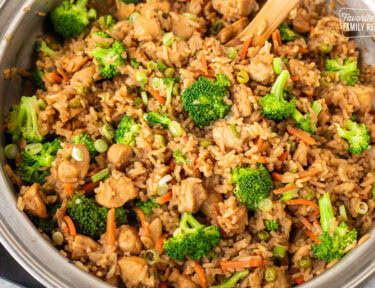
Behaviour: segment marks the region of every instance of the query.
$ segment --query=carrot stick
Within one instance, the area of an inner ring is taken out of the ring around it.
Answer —
[[[272,178],[275,180],[280,181],[282,180],[282,175],[276,172],[273,172],[272,174]]]
[[[288,157],[289,153],[290,152],[286,151],[281,155],[280,156],[278,159],[282,162],[284,162]]]
[[[318,238],[318,237],[309,230],[304,230],[305,235],[309,237],[311,240],[317,244],[320,244],[320,242]]]
[[[59,69],[57,70],[58,74],[59,74],[65,79],[63,80],[70,81],[70,78],[63,72],[64,71]]]
[[[143,229],[146,236],[148,236],[150,235],[150,231],[149,227],[150,225],[146,219],[146,218],[143,212],[140,208],[134,206],[133,211],[136,212],[141,222],[142,229]]]
[[[294,82],[299,80],[299,76],[295,75],[296,76],[291,76],[291,80]]]
[[[89,192],[91,191],[99,185],[99,182],[91,182],[86,184],[80,189],[85,192]]]
[[[64,184],[63,186],[65,191],[67,195],[68,196],[70,197],[74,192],[74,190],[70,184]]]
[[[301,172],[298,174],[298,178],[300,179],[303,178],[310,177],[314,176],[320,172],[320,169],[313,167],[315,168],[312,168],[307,171]]]
[[[276,194],[281,194],[286,192],[297,188],[297,185],[295,184],[287,186],[285,186],[285,187],[273,190],[273,193]]]
[[[312,97],[314,94],[314,90],[311,88],[307,89],[303,89],[303,93],[310,97]]]
[[[55,72],[48,72],[50,73],[45,73],[45,76],[48,82],[54,83],[58,83],[61,84],[63,79]]]
[[[317,144],[315,140],[313,138],[312,139],[308,133],[299,129],[296,129],[290,126],[289,125],[287,129],[289,134],[294,135],[298,138],[305,142],[305,143],[309,145],[313,145]]]
[[[279,29],[275,29],[277,30],[275,32],[277,41],[280,47],[282,46],[281,35]]]
[[[161,96],[158,91],[152,88],[149,88],[149,91],[150,93],[160,104],[165,105],[165,101],[164,97]]]
[[[226,270],[235,269],[233,270],[239,269],[255,267],[267,265],[268,263],[268,261],[263,259],[251,259],[249,260],[241,260],[225,261],[221,261],[220,263],[222,270]]]
[[[305,48],[299,47],[298,51],[303,54],[309,53],[309,50]]]
[[[250,47],[251,43],[251,38],[247,39],[243,44],[240,52],[240,59],[242,60],[246,59],[249,47]]]
[[[257,156],[256,162],[262,164],[266,164],[267,162],[266,158],[264,156],[258,155]]]
[[[319,209],[318,205],[316,203],[309,200],[298,198],[300,199],[287,200],[285,203],[288,205],[305,205],[310,206],[315,209]]]
[[[311,224],[304,216],[301,215],[298,217],[301,222],[308,230],[312,230],[313,226]]]
[[[297,283],[299,285],[303,284],[305,281],[304,280],[304,276],[302,275],[295,279],[295,280]]]
[[[320,212],[319,210],[316,210],[312,213],[311,214],[308,218],[308,222],[309,220],[310,222],[316,219],[314,218],[321,213]]]
[[[161,205],[167,203],[171,198],[172,200],[172,191],[167,192],[169,193],[164,194],[164,195],[157,198],[156,199],[157,202]]]
[[[163,234],[157,241],[155,248],[158,250],[161,250],[163,248],[164,242],[168,236],[167,234]]]
[[[115,246],[115,239],[116,229],[115,214],[115,210],[114,208],[110,208],[112,209],[108,210],[107,215],[106,240],[106,244],[109,246]]]
[[[64,219],[68,226],[70,235],[74,238],[77,235],[75,226],[72,220],[69,216],[65,215],[67,216],[64,216]]]
[[[207,60],[204,53],[202,53],[202,72],[207,75],[208,73],[208,65]]]
[[[205,273],[202,267],[198,261],[195,261],[195,267],[194,265],[195,271],[200,282],[202,288],[207,288],[207,281]]]
[[[257,145],[256,143],[258,149],[256,153],[257,153],[261,152],[263,145],[263,140],[260,136],[257,141]]]

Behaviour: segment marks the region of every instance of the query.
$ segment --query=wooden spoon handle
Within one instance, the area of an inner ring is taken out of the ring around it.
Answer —
[[[262,46],[272,33],[285,19],[289,14],[292,9],[298,4],[300,0],[268,0],[264,6],[256,16],[251,22],[243,31],[225,45],[229,46],[233,46],[237,45],[242,41],[250,37],[252,37],[251,46]]]

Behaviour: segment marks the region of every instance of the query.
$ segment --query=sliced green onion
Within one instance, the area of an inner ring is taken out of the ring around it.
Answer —
[[[282,63],[283,63],[281,58],[274,58],[273,61],[273,66],[274,70],[277,75],[281,74],[282,70]]]
[[[59,246],[63,244],[64,240],[64,236],[63,235],[60,231],[57,231],[52,234],[52,239],[55,244]]]
[[[348,219],[346,209],[344,205],[340,205],[339,207],[339,211],[340,215],[344,221],[348,221]]]
[[[171,78],[173,78],[175,73],[175,72],[174,68],[167,68],[164,73],[166,77]]]
[[[102,139],[99,139],[94,142],[94,146],[97,152],[102,153],[106,152],[108,149],[108,145],[106,141]]]
[[[372,189],[372,194],[375,199],[375,186],[373,186]]]
[[[166,194],[169,190],[169,188],[167,184],[162,184],[164,185],[158,185],[157,188],[157,194],[160,196],[162,196]]]
[[[236,59],[237,55],[237,50],[233,47],[229,47],[227,50],[227,54],[229,58],[233,60]]]
[[[137,73],[136,71],[136,79],[140,84],[142,89],[144,89],[147,79],[147,76],[145,72],[138,71]]]
[[[267,231],[263,230],[261,232],[260,230],[257,234],[257,236],[258,240],[262,241],[266,241],[270,238],[270,234]]]
[[[173,136],[178,137],[180,137],[182,135],[183,131],[179,123],[175,121],[171,121],[171,122],[168,127]]]
[[[157,264],[155,263],[159,262],[160,256],[159,251],[155,249],[149,249],[151,250],[147,250],[144,255],[144,259],[146,260],[147,264],[152,265]]]
[[[305,189],[307,190],[303,190],[301,194],[302,194],[302,198],[310,201],[314,200],[316,196],[315,192],[311,189]]]
[[[129,17],[129,21],[132,23],[134,23],[135,22],[135,18],[140,15],[138,12],[136,12],[132,13]]]
[[[87,87],[85,86],[79,86],[76,90],[77,95],[84,96],[86,95],[87,91]]]
[[[224,25],[222,21],[218,20],[216,21],[212,24],[210,28],[210,32],[215,35],[217,35],[224,27]]]
[[[368,205],[364,202],[360,202],[357,209],[357,212],[362,215],[366,214],[368,211]]]
[[[159,180],[158,185],[161,185],[159,186],[166,184],[172,180],[173,179],[171,175],[168,174],[166,175]]]
[[[8,144],[4,149],[4,153],[6,157],[6,158],[11,159],[15,159],[17,154],[19,153],[19,149],[17,145],[15,144]]]
[[[265,270],[264,277],[265,281],[271,283],[271,282],[275,282],[277,278],[277,272],[275,268],[273,267],[267,267]]]
[[[206,148],[212,145],[212,142],[207,140],[204,140],[200,141],[199,145],[204,148]]]
[[[158,143],[160,143],[158,144],[162,147],[165,147],[166,145],[165,139],[163,135],[159,134],[155,134],[154,137],[154,141]]]
[[[158,90],[160,86],[160,81],[161,79],[157,77],[154,77],[152,81],[152,87],[156,90]]]
[[[176,82],[173,86],[172,94],[175,96],[178,96],[179,95],[179,91],[180,85],[177,83]]]
[[[261,200],[258,204],[258,208],[261,210],[266,212],[271,210],[273,205],[272,201],[269,199],[268,198]]]
[[[107,123],[103,125],[102,129],[102,133],[108,140],[112,140],[113,139],[115,135],[115,131],[113,127],[108,123]]]
[[[137,97],[134,102],[134,106],[136,106],[140,105],[141,101],[142,101],[141,98]]]
[[[249,75],[246,71],[242,70],[243,71],[238,72],[236,76],[237,82],[241,84],[245,84],[249,82]]]
[[[148,106],[148,97],[147,92],[143,91],[141,93],[141,97],[143,102],[145,106]]]
[[[319,114],[320,113],[322,109],[322,105],[320,101],[314,101],[312,105],[312,110],[317,114]]]
[[[132,58],[131,57],[130,64],[133,68],[138,69],[140,65],[140,63],[135,59],[137,58]]]
[[[277,258],[284,258],[286,253],[286,248],[281,246],[275,246],[273,249],[273,256]]]
[[[197,15],[190,13],[183,13],[184,16],[188,17],[188,19],[192,20],[196,20],[197,19]]]
[[[83,161],[83,154],[82,150],[76,147],[73,147],[72,154],[73,155],[71,155],[73,159],[80,162],[81,161]]]
[[[333,46],[331,44],[323,43],[322,43],[320,48],[321,52],[326,54],[330,53],[333,49]]]
[[[33,144],[29,144],[25,146],[25,150],[27,154],[32,155],[34,155],[42,151],[43,147],[44,146],[40,143],[35,143]]]
[[[311,267],[312,265],[312,260],[310,256],[303,256],[297,261],[297,265],[301,268],[307,269]]]
[[[300,195],[298,194],[299,188],[295,188],[295,189],[288,191],[284,193],[283,193],[281,198],[282,202],[284,202],[290,200],[291,200],[298,197]],[[291,184],[286,185],[286,187],[289,186],[294,185],[294,183],[289,183]]]
[[[146,64],[146,68],[151,70],[155,70],[157,69],[157,65],[154,61],[150,61]]]
[[[166,46],[171,46],[173,43],[175,39],[174,40],[174,36],[172,32],[167,32],[169,33],[165,33],[162,38],[162,43]]]
[[[230,127],[232,131],[236,138],[240,138],[241,136],[240,132],[238,131],[235,124],[231,124]]]
[[[38,106],[40,110],[45,110],[47,106],[46,102],[42,99],[38,99],[37,104],[38,102]]]
[[[106,168],[97,173],[91,176],[92,183],[93,182],[95,183],[107,177],[108,175],[109,177],[109,170],[110,169]]]
[[[158,63],[157,61],[157,68],[162,72],[163,72],[168,68],[163,62],[159,61]]]

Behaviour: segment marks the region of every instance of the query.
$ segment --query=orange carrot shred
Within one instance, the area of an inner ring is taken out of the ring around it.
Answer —
[[[165,204],[166,203],[171,199],[172,199],[172,191],[167,192],[169,193],[164,194],[164,195],[157,198],[156,199],[157,202],[161,205]]]
[[[72,220],[69,216],[65,215],[67,216],[64,216],[64,219],[67,224],[69,229],[69,233],[73,238],[77,235],[75,226]]]
[[[282,175],[276,172],[273,172],[272,174],[272,178],[275,180],[280,181],[282,180]]]
[[[260,137],[258,137],[257,144],[256,144],[258,149],[256,153],[257,153],[261,152],[263,145],[263,139]]]
[[[157,241],[155,248],[158,250],[161,250],[163,248],[164,242],[168,236],[167,234],[163,234]]]
[[[320,244],[320,242],[318,238],[318,237],[309,230],[304,230],[305,235],[309,237],[311,240],[317,244]]]
[[[89,171],[88,176],[90,176],[94,175],[102,170],[101,169],[100,167],[97,167],[95,168],[90,172]]]
[[[305,281],[304,280],[304,276],[302,275],[295,279],[295,280],[297,283],[299,285],[303,284]]]
[[[115,216],[115,210],[116,209],[112,208],[107,212],[107,218],[106,237],[106,244],[109,246],[115,246],[116,227]]]
[[[281,35],[279,29],[276,29],[275,33],[276,31],[276,38],[278,43],[280,47],[282,46]]]
[[[70,78],[65,74],[63,70],[58,69],[57,71],[59,75],[60,74],[64,79],[64,80],[69,81],[70,81]]]
[[[68,196],[70,197],[73,193],[74,195],[74,190],[70,184],[64,184],[63,186],[65,191],[67,195]]]
[[[291,80],[294,82],[299,80],[299,76],[295,75],[296,76],[291,76]]]
[[[160,104],[165,105],[165,99],[160,95],[158,91],[152,88],[149,88],[149,91],[150,93]]]
[[[169,167],[169,172],[173,172],[175,168],[175,164],[176,162],[174,157],[170,160]]]
[[[310,88],[308,89],[303,89],[303,91],[302,92],[308,96],[311,97],[314,95],[314,89]]]
[[[207,281],[205,273],[202,267],[198,261],[195,261],[195,267],[194,265],[195,271],[196,273],[202,288],[207,288]]]
[[[161,283],[160,281],[159,288],[167,288],[166,284],[162,282]]]
[[[255,156],[257,157],[256,162],[256,163],[265,164],[267,163],[267,161],[265,157],[260,155]]]
[[[45,73],[45,75],[46,79],[54,81],[56,83],[57,83],[61,84],[63,79],[55,72],[51,72],[49,73]]]
[[[143,212],[140,208],[136,207],[134,207],[133,210],[134,211],[136,212],[141,222],[142,229],[143,229],[146,236],[148,236],[150,235],[150,231],[149,227],[150,225],[148,221],[147,221],[145,216]]]
[[[305,48],[299,47],[298,51],[303,54],[308,53],[309,53],[309,50]]]
[[[288,126],[288,128],[287,129],[289,134],[294,135],[303,141],[307,144],[309,145],[313,145],[317,144],[315,140],[306,132],[302,130],[293,128],[294,127]]]
[[[320,172],[320,169],[314,167],[308,170],[309,171],[300,172],[298,175],[298,177],[299,179],[304,178],[310,177],[314,176]]]
[[[287,200],[285,203],[288,205],[305,205],[310,206],[315,209],[319,209],[318,205],[315,202],[308,200],[300,198],[298,199]]]
[[[86,184],[80,189],[85,192],[89,192],[91,191],[99,185],[99,182],[91,182]]]
[[[249,47],[250,47],[251,43],[251,38],[250,38],[245,41],[244,42],[241,49],[240,55],[240,59],[242,60],[246,59]]]
[[[287,186],[285,186],[285,187],[273,190],[273,193],[276,194],[281,194],[286,192],[297,188],[297,185],[295,184]]]
[[[319,210],[316,210],[312,213],[311,214],[308,218],[308,219],[310,222],[316,219],[314,218],[321,213],[320,212]]]
[[[208,73],[208,63],[204,53],[202,53],[202,68],[201,68],[203,73],[207,75]]]
[[[221,260],[220,265],[223,271],[228,270],[234,269],[232,270],[247,268],[262,266],[267,265],[268,263],[268,261],[263,259],[251,259],[249,260],[240,260],[226,261],[222,261]]]
[[[290,152],[286,151],[281,155],[280,156],[278,159],[282,162],[284,162],[288,157],[289,153]]]
[[[301,222],[308,230],[312,230],[313,226],[312,225],[304,216],[301,215],[298,217]]]

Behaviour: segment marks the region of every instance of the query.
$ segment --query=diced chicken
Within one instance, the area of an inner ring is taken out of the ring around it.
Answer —
[[[192,0],[187,2],[187,12],[197,15],[199,15],[202,11],[205,1],[203,0]]]
[[[30,187],[28,188],[26,192],[22,197],[23,205],[24,205],[24,209],[28,214],[42,218],[47,218],[47,211],[46,206],[41,197],[40,192],[40,184],[36,183],[35,183]]]
[[[77,260],[81,258],[82,257],[87,257],[90,253],[99,249],[100,245],[95,241],[89,237],[79,234],[78,233],[75,237],[71,247],[72,251],[72,258],[73,260]]]
[[[150,230],[150,236],[154,243],[155,245],[158,240],[159,240],[162,235],[162,223],[160,219],[161,218],[155,218],[150,224],[149,228]]]
[[[293,160],[300,163],[303,166],[307,166],[308,163],[307,162],[308,148],[304,141],[300,141],[296,150],[293,155]]]
[[[138,193],[131,180],[125,176],[122,172],[117,171],[113,171],[111,177],[104,182],[101,182],[98,188],[95,189],[96,197],[95,195],[96,202],[103,206],[107,208],[117,208],[123,206],[127,202],[137,197]]]
[[[174,288],[198,288],[199,286],[192,281],[189,276],[181,274],[180,273],[177,269],[173,269],[173,270],[168,279],[168,281],[172,283]]]
[[[154,39],[156,39],[162,36],[162,31],[160,25],[160,23],[154,18],[147,18],[142,15],[138,15],[140,16],[137,16],[134,22],[134,32],[135,38],[139,41],[150,41]]]
[[[114,165],[117,169],[121,170],[125,168],[129,162],[129,160],[132,155],[132,148],[126,145],[118,144],[113,144],[109,149],[107,153],[107,158],[110,163]]]
[[[296,31],[298,33],[305,33],[310,32],[310,17],[306,10],[301,8],[299,9],[298,9],[296,17],[293,20],[293,25],[294,31]]]
[[[262,287],[262,283],[264,278],[264,267],[256,267],[249,275],[249,283],[251,283],[251,288],[260,288]]]
[[[154,17],[157,12],[161,11],[164,13],[169,13],[171,10],[171,5],[168,1],[164,0],[165,1],[156,0],[152,0],[154,1],[146,1],[146,2],[142,7],[140,13],[141,11],[141,14],[146,16],[147,17]]]
[[[174,195],[177,199],[178,207],[178,211],[181,213],[185,212],[196,213],[199,209],[202,204],[208,197],[207,193],[203,187],[201,183],[201,179],[195,178],[187,178],[182,181],[179,191],[174,190]]]
[[[118,233],[118,241],[119,249],[124,252],[131,253],[129,254],[137,255],[141,252],[142,248],[142,243],[138,234],[138,232],[135,228],[128,225],[123,225],[119,228]]]
[[[88,62],[88,57],[79,55],[70,55],[66,57],[64,63],[64,69],[69,73],[73,73],[77,72],[80,68]]]
[[[207,199],[203,202],[200,208],[200,211],[207,217],[211,219],[216,219],[218,208],[218,203],[222,202],[223,200],[223,198],[221,194],[213,192],[209,194]]]
[[[236,20],[242,17],[246,17],[247,16],[254,11],[258,10],[259,6],[255,0],[212,0],[212,5],[215,10],[224,15],[224,17],[230,20]]]
[[[240,133],[240,137],[238,139],[229,125],[221,126],[221,124],[220,124],[216,126],[215,126],[212,131],[213,138],[217,145],[223,150],[226,148],[231,150],[235,150],[239,152],[243,151],[243,146],[244,142],[248,139],[248,135],[247,131],[241,131],[240,129],[236,128],[239,133]]]
[[[248,223],[248,219],[247,210],[245,206],[237,202],[236,197],[233,196],[218,204],[218,210],[219,214],[217,218],[220,226],[226,233],[229,237],[239,233],[244,232],[245,228]]]
[[[85,86],[87,87],[93,84],[94,80],[98,80],[94,78],[96,72],[96,68],[95,65],[93,65],[86,68],[82,69],[75,73],[74,74],[71,79],[71,84],[76,87],[81,86]]]
[[[188,40],[192,35],[196,29],[192,26],[190,24],[187,17],[183,15],[172,12],[170,13],[171,19],[171,24],[172,32],[176,35],[181,37],[185,40]]]
[[[135,10],[135,6],[133,3],[127,4],[119,0],[116,0],[116,6],[117,10],[116,13],[116,17],[119,19],[123,19],[130,16]]]
[[[251,115],[252,111],[252,107],[251,103],[250,98],[253,94],[251,88],[250,88],[245,85],[241,84],[239,85],[235,85],[232,90],[232,96],[234,100],[234,106],[232,106],[232,111],[238,111],[239,115],[242,117],[247,117]]]
[[[145,282],[147,282],[147,278],[149,277],[148,272],[148,266],[146,260],[140,257],[134,256],[130,256],[126,257],[119,258],[118,264],[120,269],[120,275],[127,288],[136,287],[140,287]]]
[[[320,82],[319,82],[321,74],[319,70],[316,67],[316,66],[314,62],[309,63],[305,63],[302,61],[294,59],[292,59],[288,62],[288,66],[290,70],[291,75],[296,76],[298,76],[298,81],[295,82],[298,88],[299,87],[310,87],[315,88],[320,86]]]
[[[225,43],[232,39],[233,38],[245,29],[245,28],[249,23],[250,22],[248,18],[244,17],[228,26],[222,29],[219,33],[217,37],[221,43]]]
[[[249,72],[252,79],[263,84],[267,84],[271,82],[272,81],[275,74],[274,72],[273,65],[273,57],[271,53],[270,54],[271,44],[267,41],[263,47],[262,47],[257,55],[251,59],[251,62],[249,66]]]

